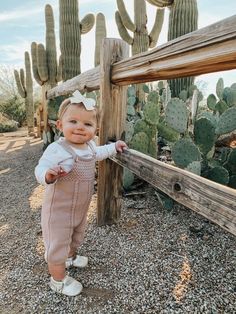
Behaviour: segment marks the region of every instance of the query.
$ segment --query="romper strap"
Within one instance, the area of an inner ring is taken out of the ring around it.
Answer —
[[[78,156],[77,155],[70,145],[68,143],[66,140],[61,141],[57,140],[56,143],[57,143],[63,147],[67,152],[71,154],[74,160],[76,160]],[[87,142],[87,144],[91,150],[92,151],[93,159],[96,155],[96,152],[93,145],[89,142]]]
[[[56,141],[56,143],[62,146],[67,152],[71,154],[74,160],[76,160],[77,156],[75,152],[66,141],[67,140],[62,140],[64,141]]]
[[[96,152],[94,146],[90,143],[92,142],[87,142],[87,144],[91,150],[93,154],[93,158],[94,157],[96,156]]]

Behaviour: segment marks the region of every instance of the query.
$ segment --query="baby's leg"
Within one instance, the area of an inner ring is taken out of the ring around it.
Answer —
[[[60,281],[64,279],[66,274],[65,273],[65,263],[57,265],[53,264],[50,264],[49,262],[48,267],[49,272],[54,279],[58,281]]]

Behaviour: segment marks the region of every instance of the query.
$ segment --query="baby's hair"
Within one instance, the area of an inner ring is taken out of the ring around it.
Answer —
[[[71,100],[68,98],[61,103],[61,104],[58,111],[58,119],[61,120],[66,111],[69,107],[69,106],[74,105],[81,107],[84,107],[82,108],[86,109],[83,103],[82,102],[78,103],[71,103]],[[93,111],[95,112],[97,124],[98,125],[100,117],[100,111],[98,107],[96,106],[95,106]]]

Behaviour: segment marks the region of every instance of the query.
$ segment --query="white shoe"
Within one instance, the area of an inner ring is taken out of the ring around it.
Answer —
[[[50,278],[50,287],[53,291],[69,296],[75,296],[81,293],[82,289],[83,289],[82,284],[73,278],[69,276],[65,276],[65,278],[61,281],[57,281],[53,279],[53,277]]]
[[[87,266],[88,262],[88,257],[76,255],[76,257],[75,258],[71,257],[67,259],[65,265],[66,263],[66,268],[73,266],[76,267],[83,268]]]

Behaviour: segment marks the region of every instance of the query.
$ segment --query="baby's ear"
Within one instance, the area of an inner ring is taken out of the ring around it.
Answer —
[[[57,120],[56,123],[56,128],[61,131],[62,131],[62,124],[61,120]]]

